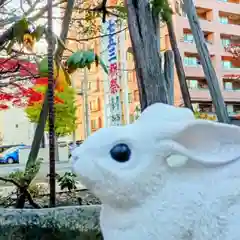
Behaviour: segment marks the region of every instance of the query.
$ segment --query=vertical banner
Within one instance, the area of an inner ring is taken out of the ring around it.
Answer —
[[[111,122],[110,121],[111,114],[109,106],[109,78],[107,74],[103,71],[102,72],[103,76],[103,80],[104,100],[104,127],[109,127]],[[108,49],[107,51],[108,43],[107,24],[105,23],[106,24],[102,24],[102,31],[105,36],[100,39],[100,51],[101,57],[108,67],[109,66],[108,61]]]
[[[118,126],[122,124],[122,109],[120,97],[120,85],[118,63],[119,59],[118,58],[118,45],[116,33],[117,31],[117,17],[109,17],[106,22],[102,25],[102,29],[104,36],[101,40],[101,57],[108,67],[109,73],[104,75],[104,127],[114,126]],[[118,1],[119,0],[110,0],[109,3],[112,7],[113,6],[117,5]]]
[[[111,118],[110,122],[111,126],[118,126],[122,124],[122,112],[120,96],[120,87],[118,73],[119,69],[118,68],[118,57],[117,42],[117,38],[116,34],[117,28],[116,20],[115,18],[111,18],[106,22],[107,24],[108,36],[108,44],[107,49],[108,53],[109,73],[109,94]]]
[[[127,55],[126,38],[125,38],[127,30],[120,32],[119,35],[119,39],[120,57],[120,64],[121,62],[120,69],[121,73],[120,76],[123,96],[124,108],[124,114],[125,124],[129,124],[130,122],[130,118],[129,99],[128,78],[127,73]],[[122,21],[121,21],[120,25],[120,29],[121,31],[124,27],[124,25]]]

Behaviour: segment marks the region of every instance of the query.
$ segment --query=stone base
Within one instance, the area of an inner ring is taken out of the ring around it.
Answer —
[[[99,224],[99,214],[101,206],[94,205],[90,206],[66,207],[43,209],[0,209],[0,240],[71,240],[102,240]]]

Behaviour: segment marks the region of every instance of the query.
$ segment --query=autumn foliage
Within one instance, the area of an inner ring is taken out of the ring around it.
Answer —
[[[48,83],[48,78],[44,77],[46,78],[38,78],[34,80],[34,86],[28,90],[32,91],[31,92],[30,96],[28,97],[28,101],[27,105],[30,106],[35,104],[36,103],[42,103],[44,99],[45,94],[43,93],[46,92]],[[62,101],[59,97],[55,96],[55,103],[63,103],[63,99]],[[40,88],[40,92],[39,90]],[[44,91],[41,91],[42,90]]]
[[[37,91],[36,90],[35,86],[42,86],[46,88],[48,83],[48,77],[38,77],[38,70],[36,64],[26,61],[19,60],[13,59],[7,58],[9,59],[0,59],[0,76],[4,79],[1,81],[2,85],[0,88],[0,110],[7,110],[10,106],[19,107],[26,107],[33,104],[37,102],[42,102],[44,98],[44,93]],[[62,100],[56,97],[55,99],[55,103],[62,103]]]

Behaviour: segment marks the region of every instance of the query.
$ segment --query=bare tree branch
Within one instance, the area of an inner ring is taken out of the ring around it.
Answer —
[[[0,177],[1,182],[2,181],[11,183],[15,185],[16,187],[21,188],[20,184],[19,184],[14,180],[10,178]]]
[[[77,41],[78,42],[85,41],[94,40],[94,39],[106,37],[110,35],[114,35],[122,32],[126,30],[128,27],[124,27],[126,28],[120,29],[120,30],[115,32],[115,33],[100,35],[92,37],[79,39],[73,38],[67,38],[67,40]]]
[[[29,21],[34,22],[40,18],[45,14],[43,13],[46,13],[48,9],[48,8],[47,4],[45,7],[41,8],[39,12],[32,17],[29,18]],[[66,0],[60,0],[52,5],[54,6],[52,7],[56,7],[66,2]]]
[[[6,0],[0,0],[0,8],[3,7],[4,3],[5,5]]]
[[[2,35],[0,35],[0,48],[2,48],[7,41],[11,40],[11,39],[13,36],[13,29],[16,23],[14,25],[9,28],[5,31],[4,31]],[[47,10],[47,4],[46,6],[42,8],[39,12],[32,17],[29,18],[29,21],[32,22],[36,21],[37,20],[42,17],[42,16]],[[52,5],[55,7],[67,1],[65,0],[60,0],[54,4]],[[14,21],[18,21],[23,17],[19,17],[19,19],[15,19]],[[34,10],[33,8],[31,12]],[[3,23],[4,25],[7,23]],[[31,9],[28,11],[29,12]]]
[[[62,30],[60,36],[61,41],[65,44],[65,40],[66,41],[69,29],[69,27],[73,11],[74,3],[75,5],[75,0],[68,0],[64,16],[62,24]],[[58,45],[58,47],[56,51],[55,56],[59,59],[61,59],[62,56],[64,51],[64,46]]]

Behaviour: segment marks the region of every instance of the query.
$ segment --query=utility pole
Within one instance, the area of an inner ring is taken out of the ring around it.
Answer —
[[[85,66],[84,71],[84,77],[83,81],[81,85],[82,90],[83,102],[84,121],[85,120],[84,122],[85,138],[85,139],[91,134],[89,120],[89,112],[88,95],[88,76],[87,69]],[[84,50],[86,50],[86,44],[84,44]]]
[[[129,94],[128,83],[127,72],[126,67],[127,69],[126,58],[126,54],[125,35],[125,31],[121,32],[119,38],[120,57],[121,69],[120,79],[122,88],[123,89],[123,93],[124,111],[125,111],[124,114],[125,124],[129,124],[130,122],[130,118],[129,99]],[[121,30],[124,26],[122,22],[120,24],[120,28]]]
[[[76,131],[75,128],[72,134],[73,148],[77,147],[76,146]],[[76,90],[77,93],[77,89],[75,89],[75,83],[73,79],[71,82],[71,83],[74,90]]]

